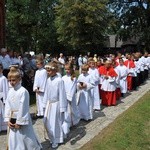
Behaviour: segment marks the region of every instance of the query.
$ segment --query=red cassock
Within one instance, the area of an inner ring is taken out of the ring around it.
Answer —
[[[124,63],[124,64],[128,69],[135,68],[135,65],[133,60],[126,60]],[[133,80],[132,82],[133,78],[131,75],[128,75],[127,78],[127,88],[129,91],[132,90],[132,84]]]
[[[112,105],[116,105],[116,94],[115,89],[113,91],[108,89],[109,90],[105,90],[101,89],[101,93],[102,105],[110,106]],[[113,77],[117,77],[117,73],[115,71],[113,67],[107,68],[104,66],[103,66],[99,68],[99,71],[100,75],[104,76],[108,75],[106,76]],[[113,84],[111,83],[110,83],[106,81],[108,84]],[[106,80],[105,78],[104,80]],[[115,84],[114,87],[115,88]]]

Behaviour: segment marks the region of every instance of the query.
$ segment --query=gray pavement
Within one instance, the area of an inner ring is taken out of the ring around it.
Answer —
[[[150,81],[149,79],[146,83],[139,87],[138,90],[132,92],[127,94],[127,96],[119,101],[118,102],[117,106],[106,107],[102,106],[101,109],[103,109],[99,112],[95,112],[94,114],[94,118],[93,120],[89,122],[81,121],[80,122],[77,126],[71,128],[71,131],[68,136],[64,143],[64,144],[59,145],[58,150],[75,150],[80,148],[89,141],[97,135],[106,127],[111,123],[121,114],[125,111],[136,102],[146,93],[150,91]],[[37,119],[39,120],[33,121],[33,124],[35,131],[41,142],[44,150],[51,150],[51,146],[47,136],[45,140],[44,135],[44,129],[42,119]],[[0,150],[2,150],[6,149],[6,141],[7,137],[6,132],[1,132],[0,135]],[[30,109],[31,114],[35,113],[36,109],[33,105]]]

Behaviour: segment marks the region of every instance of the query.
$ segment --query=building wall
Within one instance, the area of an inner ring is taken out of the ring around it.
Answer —
[[[5,45],[5,0],[0,0],[0,48],[4,47]]]

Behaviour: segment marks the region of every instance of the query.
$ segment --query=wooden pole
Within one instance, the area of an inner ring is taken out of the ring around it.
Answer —
[[[0,0],[0,49],[3,47],[5,47],[5,0]]]

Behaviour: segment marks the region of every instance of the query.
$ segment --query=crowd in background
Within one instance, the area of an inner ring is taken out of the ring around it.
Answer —
[[[143,53],[139,52],[122,54],[118,52],[116,55],[112,54],[101,56],[94,54],[94,56],[80,55],[78,57],[72,56],[64,56],[63,53],[60,53],[59,57],[53,57],[48,54],[45,57],[41,54],[35,56],[31,56],[28,52],[23,56],[19,55],[15,52],[11,51],[7,52],[8,49],[2,48],[0,57],[1,71],[1,76],[5,75],[6,79],[8,76],[12,77],[14,71],[12,71],[12,67],[17,67],[17,74],[20,74],[22,79],[19,80],[26,89],[30,92],[36,93],[37,114],[37,118],[43,118],[44,116],[43,122],[48,136],[52,143],[52,147],[55,148],[57,147],[59,143],[63,143],[64,139],[70,131],[70,127],[78,124],[81,119],[88,121],[93,119],[93,113],[101,111],[101,105],[109,106],[113,106],[117,105],[117,101],[121,100],[128,93],[133,90],[137,90],[139,86],[147,80],[149,75],[150,65],[150,55],[146,51]],[[3,98],[3,103],[7,105],[7,101],[10,101],[6,94],[0,94],[2,100]],[[13,87],[12,79],[8,79],[10,84],[5,92],[6,93]],[[2,85],[0,89],[1,89],[0,93],[4,93]],[[21,129],[18,125],[13,127]],[[13,90],[11,94],[15,93]]]

